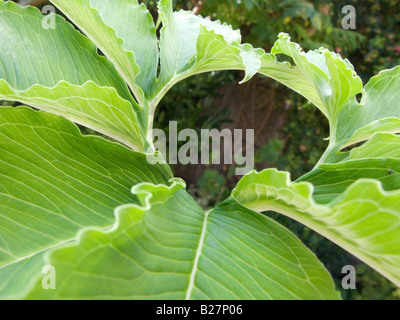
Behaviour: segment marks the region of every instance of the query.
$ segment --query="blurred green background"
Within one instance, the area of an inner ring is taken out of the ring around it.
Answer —
[[[178,120],[178,129],[189,128],[199,129],[208,128],[255,129],[256,152],[255,156],[256,168],[260,170],[267,167],[273,167],[291,172],[293,180],[313,168],[327,145],[323,139],[328,137],[328,123],[318,110],[301,97],[270,79],[256,77],[241,86],[237,84],[244,75],[239,72],[220,72],[195,76],[175,86],[162,101],[156,115],[155,127],[167,130],[169,121]],[[398,0],[328,1],[280,0],[175,0],[175,8],[189,10],[206,17],[223,21],[241,30],[243,41],[269,51],[276,39],[279,32],[286,32],[306,50],[315,49],[322,46],[339,53],[351,61],[364,82],[381,70],[400,65],[400,6]],[[294,232],[319,258],[331,273],[344,299],[400,299],[400,290],[376,272],[321,236],[298,223],[272,212],[267,214]],[[172,170],[188,183],[188,189],[202,207],[208,208],[228,196],[240,177],[234,175],[233,166],[225,165],[175,165]],[[353,290],[341,290],[342,267],[349,264],[355,265],[357,273],[357,288]],[[342,30],[342,8],[346,5],[353,5],[356,10],[356,30]],[[155,0],[143,0],[146,4],[157,20]],[[47,4],[39,0],[36,4]],[[84,133],[94,133],[85,129]]]

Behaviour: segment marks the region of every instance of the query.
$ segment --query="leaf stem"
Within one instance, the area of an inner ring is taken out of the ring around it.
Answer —
[[[337,119],[335,116],[333,119],[329,121],[330,133],[329,139],[329,143],[327,148],[321,157],[318,162],[313,169],[313,170],[317,168],[322,164],[323,164],[333,150],[336,146],[336,137],[337,123]]]

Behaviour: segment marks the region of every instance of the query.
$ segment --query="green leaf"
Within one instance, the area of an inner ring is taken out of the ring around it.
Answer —
[[[362,84],[361,80],[356,74],[353,67],[348,60],[344,60],[337,54],[325,49],[321,49],[305,53],[298,44],[291,42],[288,34],[281,33],[279,37],[271,51],[272,54],[284,54],[292,58],[294,62],[304,77],[308,79],[312,84],[315,91],[320,98],[322,105],[318,104],[317,106],[327,117],[334,126],[340,112],[349,101],[355,100],[355,95],[362,92]]]
[[[310,181],[315,187],[315,195],[323,202],[330,201],[357,179],[366,178],[380,179],[385,190],[393,190],[400,189],[400,181],[398,173],[400,172],[400,161],[396,150],[397,138],[390,135],[382,136],[378,133],[385,133],[397,131],[396,126],[397,120],[400,116],[400,102],[397,98],[400,92],[398,85],[400,78],[400,67],[384,71],[372,78],[365,87],[366,97],[362,104],[351,102],[344,107],[339,116],[337,126],[330,129],[332,134],[328,148],[315,168],[297,181]],[[357,140],[364,140],[369,139],[362,147],[354,149],[349,152],[340,152],[344,147],[352,144]]]
[[[244,177],[233,191],[232,196],[237,202],[246,207],[259,212],[271,210],[279,212],[292,218],[311,228],[342,247],[381,273],[400,287],[400,213],[398,204],[400,203],[400,190],[390,191],[384,191],[380,183],[371,179],[360,179],[353,183],[342,193],[329,203],[323,205],[315,202],[313,198],[313,184],[306,182],[292,183],[287,172],[279,172],[273,169],[269,169],[260,173],[252,172]]]
[[[288,81],[281,81],[310,99],[328,118],[330,126],[329,146],[314,169],[302,177],[297,181],[308,181],[314,185],[314,193],[315,199],[322,203],[327,203],[342,193],[356,180],[364,178],[372,178],[380,180],[385,190],[393,190],[400,189],[400,181],[397,173],[400,165],[395,148],[395,137],[377,138],[376,134],[383,133],[398,132],[399,128],[400,106],[397,97],[400,92],[398,88],[400,77],[400,67],[384,71],[372,78],[364,88],[359,77],[355,74],[354,69],[348,60],[342,59],[339,55],[323,49],[315,51],[303,52],[298,44],[290,42],[290,36],[281,33],[278,40],[272,50],[273,55],[284,54],[292,58],[296,65],[291,67],[291,72],[287,75],[292,79],[296,78],[295,72],[301,73],[297,88]],[[345,148],[355,143],[371,139],[375,137],[371,142],[367,141],[365,145],[352,151],[340,152]],[[356,102],[356,93],[365,93],[361,103]],[[313,84],[307,89],[305,79],[307,79]],[[314,96],[313,91],[318,94],[319,102]],[[384,153],[378,154],[383,149]]]
[[[6,2],[0,1],[0,31],[2,35],[0,50],[0,78],[6,80],[14,90],[25,90],[34,85],[41,85],[45,87],[53,87],[62,80],[74,85],[81,85],[88,81],[94,81],[98,86],[114,87],[121,97],[128,100],[130,96],[129,92],[125,84],[108,60],[97,55],[96,48],[87,38],[83,36],[61,17],[56,15],[56,29],[43,29],[42,24],[43,16],[39,10],[30,6],[22,7],[11,1]]]
[[[62,117],[24,107],[13,108],[0,107],[0,252],[0,297],[16,298],[29,288],[43,266],[42,254],[48,249],[62,244],[76,238],[76,234],[82,227],[89,226],[107,227],[113,224],[113,210],[116,206],[126,203],[138,203],[137,198],[130,193],[131,186],[141,182],[167,183],[171,176],[168,166],[150,165],[145,155],[130,150],[120,145],[95,136],[82,136],[75,125]]]
[[[339,294],[335,290],[332,280],[327,272],[316,258],[294,235],[271,219],[243,208],[230,199],[212,211],[204,212],[186,192],[182,180],[174,179],[171,186],[144,184],[137,185],[132,190],[141,201],[141,206],[129,204],[116,209],[116,224],[108,231],[92,228],[83,229],[79,234],[79,239],[73,243],[49,252],[45,257],[46,263],[54,266],[57,272],[57,290],[43,290],[40,278],[32,292],[28,295],[27,299],[161,299],[339,299]]]
[[[377,132],[396,132],[395,128],[396,118],[400,118],[400,66],[391,69],[382,71],[377,75],[371,78],[365,86],[366,97],[362,105],[354,104],[349,104],[340,115],[338,122],[337,135],[337,139],[340,149],[349,145],[349,141],[353,140],[356,133],[370,132],[370,136]],[[384,126],[380,127],[380,123],[386,125],[392,122],[390,131]],[[336,156],[336,148],[332,153],[332,158]],[[378,127],[371,131],[377,124]]]
[[[56,16],[56,29],[42,29],[42,21],[43,17],[38,9],[31,7],[22,7],[12,2],[5,3],[0,1],[0,31],[2,35],[0,49],[0,99],[19,101],[32,106],[61,115],[73,121],[114,138],[137,150],[142,150],[144,142],[144,136],[140,131],[140,127],[135,110],[139,109],[132,99],[126,85],[110,63],[103,57],[98,56],[94,45],[77,31],[61,17]]]
[[[282,33],[272,50],[272,55],[264,55],[261,72],[274,78],[292,88],[313,102],[328,118],[330,126],[329,146],[313,170],[300,178],[294,184],[290,181],[288,173],[266,170],[260,173],[250,173],[241,180],[232,195],[240,204],[257,211],[277,211],[301,222],[342,247],[374,268],[396,284],[400,286],[400,212],[398,204],[400,200],[400,178],[399,137],[393,134],[399,131],[400,106],[398,97],[399,93],[400,67],[384,71],[372,78],[364,88],[352,65],[337,54],[322,49],[305,53],[297,44],[291,42],[288,35]],[[290,57],[296,65],[290,66],[287,62],[285,67],[288,71],[284,75],[274,70],[276,54],[284,54]],[[340,151],[362,140],[367,142],[362,146],[348,151]],[[363,92],[361,103],[356,101],[356,95]]]
[[[356,142],[364,141],[378,132],[397,132],[398,119],[400,118],[400,101],[398,98],[400,94],[399,86],[400,78],[400,66],[392,69],[382,71],[376,76],[371,78],[364,88],[365,95],[361,104],[350,100],[340,113],[338,118],[337,125],[331,126],[331,132],[330,143],[319,164],[325,163],[334,163],[348,159],[349,153],[340,151]]]
[[[399,159],[386,158],[376,159],[369,158],[355,159],[333,164],[334,163],[322,164],[310,172],[301,177],[296,181],[306,181],[311,183],[315,186],[314,193],[314,198],[321,203],[326,203],[332,200],[346,190],[351,184],[359,179],[368,178],[379,180],[385,190],[395,190],[400,189],[400,163]],[[374,148],[378,148],[375,144]]]
[[[385,158],[400,159],[400,136],[388,133],[378,132],[369,139],[367,143],[362,146],[358,148],[352,149],[350,153],[350,159],[376,158]]]
[[[377,132],[386,133],[400,133],[400,119],[392,117],[385,118],[378,120],[376,120],[365,126],[355,131],[351,138],[342,146],[342,149],[350,146],[357,143],[367,140],[371,137]]]
[[[276,56],[268,53],[263,53],[265,54],[260,55],[261,67],[259,73],[269,77],[280,82],[298,93],[302,95],[319,108],[323,110],[324,106],[318,93],[315,89],[310,79],[304,75],[299,67],[290,65],[288,62],[278,62]]]
[[[155,81],[158,62],[158,54],[157,41],[154,23],[150,14],[144,5],[139,5],[136,0],[111,1],[112,0],[52,0],[51,2],[55,5],[89,37],[98,47],[113,63],[120,74],[130,86],[140,106],[145,104],[145,95],[151,92],[151,88]]]
[[[63,81],[58,82],[56,86],[52,88],[47,88],[40,85],[35,85],[24,91],[13,90],[5,81],[0,80],[0,86],[1,98],[11,101],[20,101],[46,111],[61,115],[74,122],[93,129],[117,140],[121,142],[135,150],[141,151],[143,149],[144,139],[141,134],[137,116],[129,102],[119,97],[114,88],[100,87],[91,81],[79,86],[71,85]]]
[[[241,40],[241,36],[239,30],[234,30],[229,26],[218,21],[212,21],[193,14],[193,13],[186,11],[173,12],[171,0],[161,0],[159,3],[159,11],[163,24],[161,31],[160,47],[161,69],[159,87],[157,94],[154,99],[154,103],[158,103],[167,90],[176,83],[194,74],[211,71],[224,70],[244,70],[246,74],[243,81],[249,80],[257,71],[261,65],[257,52],[248,44],[240,44]]]

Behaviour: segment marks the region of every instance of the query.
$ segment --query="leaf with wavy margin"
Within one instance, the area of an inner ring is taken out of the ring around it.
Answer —
[[[144,5],[139,5],[136,0],[124,0],[120,1],[102,0],[50,0],[56,6],[94,42],[98,47],[113,63],[116,68],[131,88],[136,98],[139,105],[143,107],[145,103],[145,94],[150,92],[155,80],[158,62],[158,54],[157,41],[154,23],[150,14]]]
[[[400,190],[384,191],[381,185],[378,181],[370,179],[360,179],[351,184],[346,190],[329,203],[325,204],[317,204],[313,197],[313,184],[306,182],[292,183],[288,172],[279,172],[274,169],[268,169],[259,173],[252,172],[241,179],[237,186],[232,192],[232,198],[243,206],[259,212],[271,210],[281,213],[298,221],[311,228],[345,249],[381,273],[398,286],[400,286],[400,215],[399,207],[400,199]]]
[[[71,120],[116,139],[137,150],[143,150],[144,138],[136,112],[139,108],[132,99],[125,83],[120,77],[110,62],[97,54],[95,46],[61,17],[56,16],[56,29],[42,29],[42,23],[43,15],[34,7],[22,7],[12,2],[0,2],[0,86],[0,99],[19,101],[25,104],[61,115]]]
[[[46,263],[54,266],[57,272],[57,290],[43,290],[40,277],[34,290],[28,295],[27,299],[153,299],[339,299],[339,294],[335,290],[330,276],[313,254],[290,232],[269,218],[241,207],[233,201],[225,202],[209,212],[204,212],[187,193],[181,180],[173,179],[170,186],[145,184],[136,185],[132,191],[140,198],[141,206],[129,204],[116,209],[116,222],[110,230],[88,228],[81,230],[75,243],[50,251],[45,257]]]
[[[95,136],[82,136],[75,125],[62,117],[24,107],[0,107],[0,279],[0,297],[16,298],[29,288],[36,275],[41,273],[43,262],[42,255],[50,248],[58,246],[75,238],[77,233],[82,227],[91,226],[107,227],[113,224],[113,208],[125,203],[138,203],[137,198],[130,193],[131,186],[141,182],[166,183],[172,175],[168,166],[150,165],[144,154],[135,152],[120,145]]]
[[[158,103],[168,89],[178,82],[194,74],[211,71],[224,70],[245,70],[246,75],[243,81],[249,80],[257,71],[260,68],[261,64],[256,51],[248,44],[241,44],[241,36],[239,30],[233,30],[231,26],[195,15],[190,12],[181,10],[177,12],[172,11],[172,0],[161,0],[158,5],[159,9],[159,13],[163,24],[161,31],[160,46],[160,59],[161,63],[160,80],[156,96],[153,103]]]

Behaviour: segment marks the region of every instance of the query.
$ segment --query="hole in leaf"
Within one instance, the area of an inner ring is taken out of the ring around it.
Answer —
[[[365,141],[361,141],[346,147],[340,150],[340,152],[347,153],[345,152],[350,152],[352,149],[357,148],[363,145],[366,141],[365,139]]]
[[[362,97],[362,93],[360,93],[356,95],[356,101],[359,103],[361,103]]]

